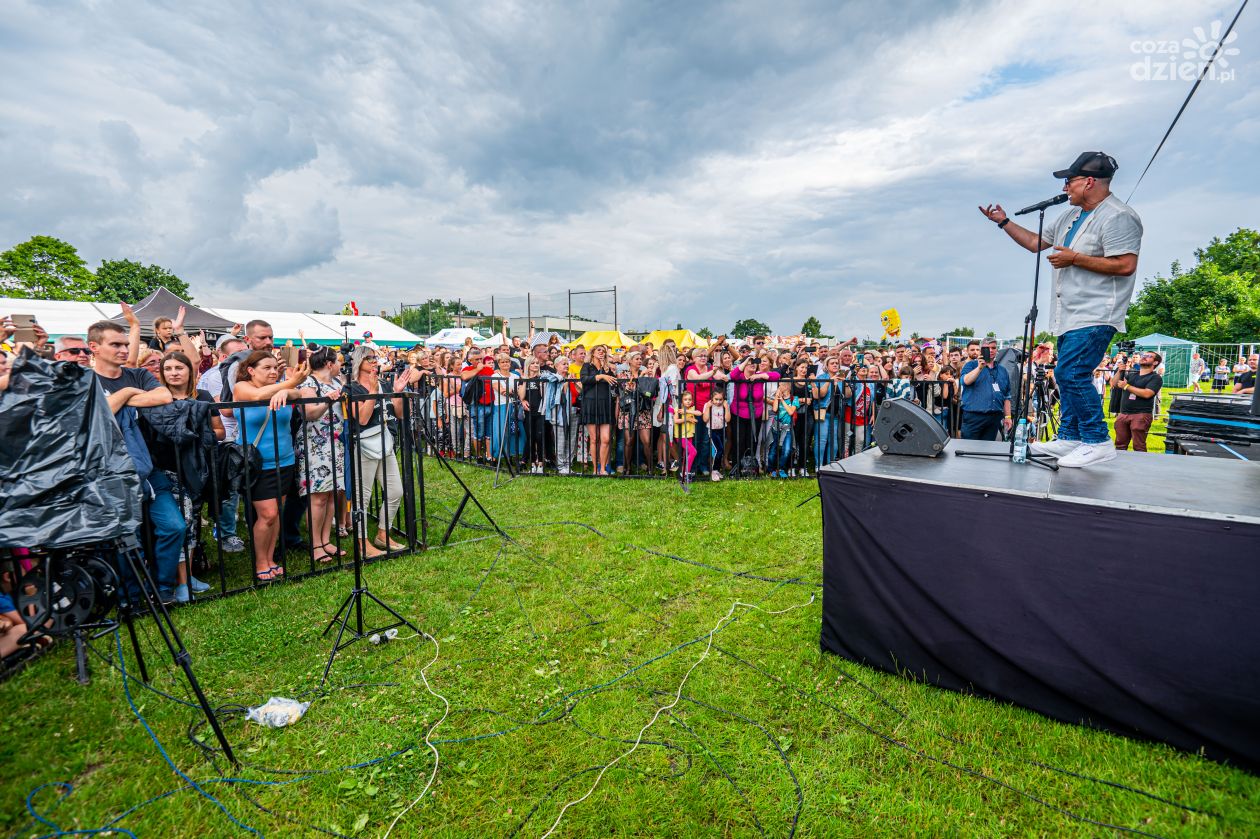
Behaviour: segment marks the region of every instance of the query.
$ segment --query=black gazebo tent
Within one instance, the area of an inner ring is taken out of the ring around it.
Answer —
[[[230,321],[187,302],[165,288],[159,288],[132,307],[142,326],[142,334],[149,336],[153,335],[153,321],[161,316],[173,319],[177,316],[179,307],[184,306],[186,310],[184,325],[184,329],[191,332],[201,330],[209,332],[222,333],[229,331],[234,324]],[[110,320],[126,325],[126,320],[121,311]]]

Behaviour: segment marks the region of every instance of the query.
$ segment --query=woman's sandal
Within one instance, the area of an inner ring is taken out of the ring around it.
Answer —
[[[323,551],[323,555],[315,557],[316,561],[322,564],[330,564],[345,556],[345,552],[336,548],[332,543],[325,543],[316,547]]]
[[[256,572],[254,575],[257,582],[262,583],[269,583],[278,580],[280,576],[274,572],[280,570],[274,566],[262,572]]]

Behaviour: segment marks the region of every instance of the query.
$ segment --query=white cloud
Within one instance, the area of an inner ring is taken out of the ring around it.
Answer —
[[[928,333],[961,324],[1017,332],[1027,305],[1032,260],[979,218],[974,204],[999,199],[1010,209],[1058,190],[1048,173],[1086,148],[1102,147],[1122,161],[1116,190],[1125,197],[1188,86],[1131,79],[1132,40],[1179,38],[1234,11],[1214,2],[1126,3],[1100,17],[1088,2],[1002,2],[949,9],[926,3],[894,8],[860,4],[692,5],[643,13],[635,3],[580,12],[564,4],[497,3],[453,8],[329,3],[166,7],[137,1],[103,5],[13,6],[0,24],[0,72],[14,92],[0,100],[0,245],[49,232],[77,244],[90,261],[128,256],[159,262],[190,280],[199,299],[234,306],[334,309],[353,297],[366,312],[432,296],[484,299],[618,285],[623,324],[728,327],[751,314],[789,331],[815,313],[832,332],[877,332],[879,310],[896,304],[908,328]],[[1249,82],[1260,72],[1260,28],[1243,20],[1233,84],[1204,85],[1135,201],[1147,225],[1141,272],[1148,275],[1235,226],[1256,226],[1254,145],[1260,132],[1260,96]]]

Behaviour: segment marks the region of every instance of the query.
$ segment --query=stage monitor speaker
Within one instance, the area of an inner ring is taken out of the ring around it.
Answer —
[[[936,457],[943,453],[949,438],[944,428],[926,411],[915,403],[902,398],[883,401],[875,421],[873,431],[874,441],[884,454]]]

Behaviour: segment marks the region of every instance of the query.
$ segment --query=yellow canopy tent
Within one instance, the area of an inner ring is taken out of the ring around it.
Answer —
[[[578,344],[588,349],[598,344],[604,344],[612,348],[625,348],[631,346],[635,343],[618,331],[587,331],[576,339],[563,345],[564,349],[570,349]]]
[[[689,329],[677,329],[673,330],[656,330],[646,336],[640,343],[651,343],[654,348],[660,348],[665,340],[672,339],[678,347],[684,349],[698,347],[709,347],[709,341],[697,335]]]

